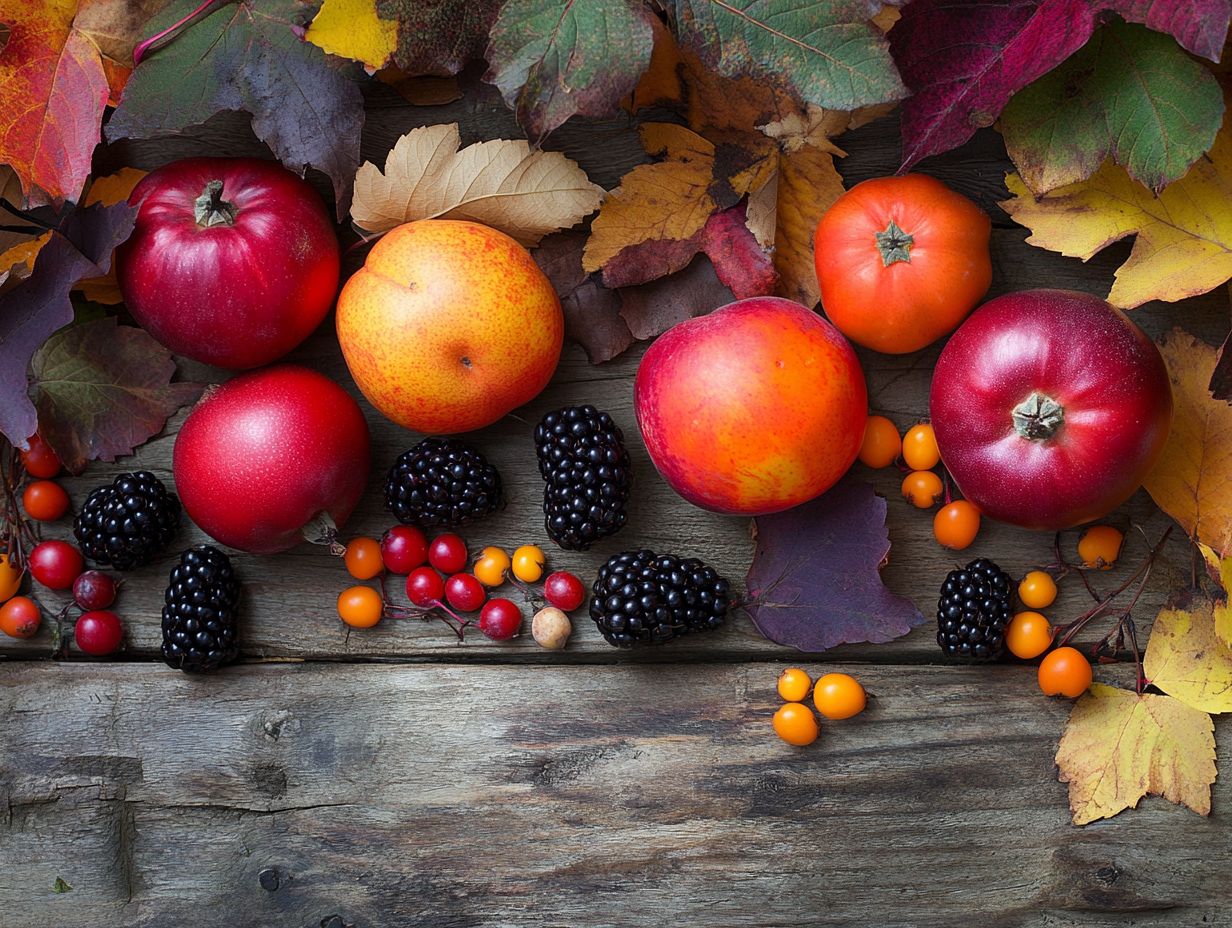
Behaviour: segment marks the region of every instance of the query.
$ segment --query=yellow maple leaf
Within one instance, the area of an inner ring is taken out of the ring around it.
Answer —
[[[1177,328],[1159,345],[1172,383],[1174,414],[1170,433],[1159,459],[1142,484],[1160,508],[1177,521],[1192,538],[1209,546],[1221,557],[1232,554],[1232,405],[1212,398],[1207,388],[1216,360],[1217,350]]]
[[[1209,573],[1222,589],[1224,596],[1213,603],[1213,624],[1216,637],[1224,644],[1232,649],[1232,554],[1222,558],[1207,545],[1199,543],[1198,547],[1209,568]]]
[[[1106,818],[1133,807],[1147,794],[1159,795],[1175,803],[1182,803],[1202,815],[1210,813],[1210,787],[1216,775],[1213,723],[1209,715],[1168,696],[1141,694],[1096,683],[1075,705],[1056,754],[1060,782],[1069,783],[1069,799],[1075,825]]]
[[[494,140],[475,143],[460,150],[460,130],[456,123],[416,128],[400,138],[387,157],[383,172],[370,162],[362,165],[356,175],[352,214],[355,225],[369,232],[384,232],[406,222],[437,218],[465,219],[485,224],[504,232],[530,248],[548,233],[571,227],[598,207],[603,193],[577,164],[560,153],[531,149],[526,140]]]
[[[145,171],[130,167],[126,167],[115,173],[94,179],[89,186],[82,204],[87,205],[97,204],[111,206],[127,199],[138,182],[146,175]],[[115,305],[124,301],[116,279],[114,255],[108,273],[100,277],[83,279],[74,287],[87,299],[100,304]]]
[[[588,273],[598,270],[627,246],[650,241],[677,241],[687,239],[701,229],[717,206],[710,193],[715,171],[715,145],[686,127],[661,123],[644,123],[640,128],[643,145],[649,154],[666,156],[668,160],[636,167],[623,177],[619,187],[610,192],[593,224],[583,255],[583,267]]]
[[[1215,602],[1205,597],[1199,597],[1187,602],[1174,604],[1161,610],[1154,623],[1143,664],[1144,672],[1153,685],[1192,708],[1211,713],[1232,712],[1232,651],[1217,640],[1215,628]]]
[[[379,18],[375,0],[325,0],[306,31],[305,39],[331,54],[359,61],[372,70],[381,69],[389,60],[397,46],[397,21]]]
[[[1232,181],[1232,127],[1224,125],[1208,155],[1198,160],[1184,177],[1166,187],[1158,196],[1131,178],[1123,168],[1108,160],[1091,178],[1035,197],[1017,174],[1007,175],[1006,185],[1014,197],[1000,204],[1016,221],[1032,230],[1028,243],[1085,260],[1117,240],[1137,235],[1128,260],[1117,270],[1108,300],[1119,307],[1132,308],[1152,300],[1175,301],[1207,292],[1232,277]]]

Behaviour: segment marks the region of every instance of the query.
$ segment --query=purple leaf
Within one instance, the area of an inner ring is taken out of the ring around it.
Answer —
[[[769,640],[810,652],[824,651],[839,644],[861,642],[882,643],[901,636],[926,620],[912,602],[889,591],[880,580],[880,569],[891,550],[885,523],[887,504],[869,485],[848,475],[821,497],[785,512],[755,519],[756,548],[746,583],[751,602],[747,607],[755,625]]]
[[[1214,61],[1219,62],[1232,17],[1232,5],[1226,0],[1102,0],[1095,5],[1103,9],[1117,12],[1128,21],[1140,23],[1153,30],[1171,34],[1181,46],[1194,53]]]
[[[24,447],[26,441],[36,430],[38,422],[35,408],[28,395],[28,371],[32,356],[54,332],[73,320],[73,308],[69,298],[70,289],[82,278],[104,276],[109,269],[112,250],[127,238],[133,227],[135,210],[125,202],[110,207],[94,206],[75,209],[67,215],[56,232],[38,254],[30,276],[0,295],[0,430],[13,444]]]
[[[180,407],[197,399],[206,385],[186,382],[171,383],[176,368],[171,353],[140,328],[118,325],[115,317],[105,317],[68,327],[53,335],[36,354],[32,363],[33,386],[40,434],[52,445],[69,471],[80,472],[90,460],[112,461],[130,452],[163,429],[168,417]]]
[[[720,281],[711,262],[699,257],[690,263],[684,270],[651,284],[625,288],[620,291],[622,302],[621,315],[635,338],[641,340],[654,338],[680,322],[706,314],[732,301],[733,295]]]
[[[565,338],[582,346],[591,362],[597,364],[610,360],[624,351],[635,341],[620,313],[621,299],[617,292],[601,286],[594,277],[583,270],[581,258],[587,235],[583,233],[566,231],[549,236],[532,252],[532,256],[549,279],[560,298],[565,318]]]

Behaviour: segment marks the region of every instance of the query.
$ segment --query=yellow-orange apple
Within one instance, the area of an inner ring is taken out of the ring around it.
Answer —
[[[707,315],[679,323],[654,342],[640,363],[635,382],[635,414],[651,458],[662,476],[684,499],[709,510],[727,514],[762,515],[791,508],[826,491],[851,467],[861,446],[867,415],[867,396],[864,376],[851,346],[831,324],[798,303],[779,298],[759,297],[736,301]]]
[[[486,426],[536,396],[549,382],[559,359],[565,327],[559,297],[524,247],[500,231],[469,221],[423,220],[396,227],[375,243],[363,267],[349,279],[339,298],[336,317],[338,337],[348,368],[361,391],[380,412],[404,427],[431,434],[459,433]]]

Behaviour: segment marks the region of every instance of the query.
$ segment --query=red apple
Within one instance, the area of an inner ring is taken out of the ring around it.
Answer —
[[[340,527],[358,504],[368,476],[370,463],[368,426],[356,401],[331,379],[302,367],[286,365],[238,376],[207,394],[188,416],[177,437],[173,455],[173,470],[177,490],[187,515],[211,537],[234,548],[263,555],[282,551],[317,533],[315,528],[304,529],[325,515]]]
[[[275,162],[252,159],[196,158],[171,163],[148,174],[133,190],[129,201],[140,206],[132,236],[116,251],[117,274],[125,304],[139,324],[162,344],[177,354],[229,369],[255,368],[283,356],[310,334],[328,313],[337,291],[340,259],[337,239],[322,201],[310,185]]]
[[[706,509],[728,514],[759,515],[789,509],[826,491],[847,471],[859,451],[868,414],[865,379],[852,347],[831,324],[799,304],[785,299],[763,297],[741,300],[673,327],[653,344],[642,359],[635,381],[635,407],[638,424],[653,462],[668,483],[687,500]]]

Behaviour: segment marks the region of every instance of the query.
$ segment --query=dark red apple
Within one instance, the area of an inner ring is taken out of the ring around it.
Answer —
[[[1133,494],[1162,449],[1171,424],[1172,398],[1167,370],[1155,345],[1126,315],[1093,295],[1066,290],[1032,290],[1000,296],[977,309],[952,336],[936,363],[930,394],[931,417],[942,459],[962,494],[989,517],[1033,529],[1059,530],[1102,517]]]
[[[320,197],[307,183],[275,162],[252,159],[196,158],[171,163],[148,174],[133,190],[129,202],[141,205],[132,235],[116,253],[117,276],[126,305],[139,324],[172,352],[221,367],[240,370],[267,364],[293,349],[318,326],[331,307],[337,292],[340,262],[338,240]]]
[[[192,411],[178,433],[173,454],[173,469],[176,488],[187,515],[204,531],[219,542],[251,553],[270,554],[285,550],[315,534],[323,513],[340,527],[350,515],[362,495],[371,462],[368,425],[356,401],[335,382],[302,366],[284,365],[238,376],[207,394]]]

